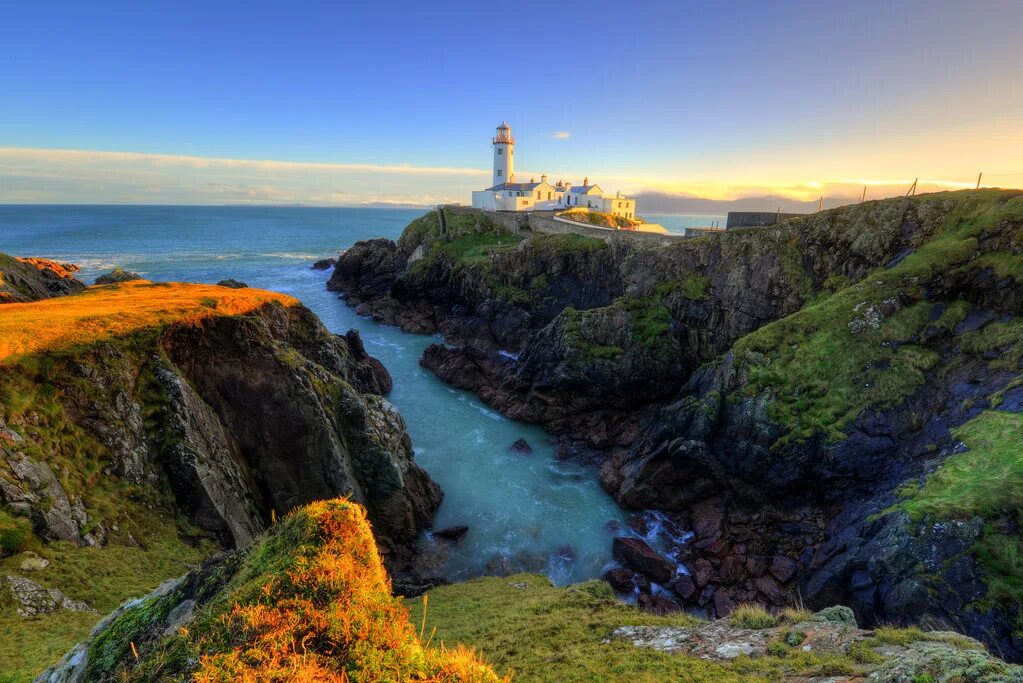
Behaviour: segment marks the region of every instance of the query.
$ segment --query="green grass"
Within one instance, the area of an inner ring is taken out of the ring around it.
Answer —
[[[120,538],[103,547],[80,547],[63,541],[46,544],[32,541],[30,548],[51,563],[46,569],[29,573],[20,570],[21,557],[17,555],[0,561],[0,575],[13,574],[23,575],[45,587],[58,589],[70,597],[84,601],[95,609],[97,613],[59,612],[27,620],[17,615],[13,604],[0,602],[0,632],[8,635],[0,639],[0,680],[28,681],[84,638],[99,619],[127,599],[144,595],[169,578],[182,575],[212,550],[213,546],[207,542],[195,546],[182,540],[182,533],[191,534],[194,530],[164,521],[155,512],[136,510],[132,524],[132,533],[145,543],[145,548],[128,546]]]
[[[1017,369],[1023,356],[1023,318],[1014,318],[1005,322],[992,322],[979,329],[963,334],[960,341],[963,352],[979,355],[989,351],[1000,351],[997,358],[991,360],[990,364],[993,369]]]
[[[679,293],[690,299],[697,300],[703,300],[708,298],[708,292],[710,284],[709,278],[701,274],[692,274],[685,278],[669,280],[660,284],[656,288],[656,296],[661,299],[676,293]]]
[[[734,626],[739,628],[754,629],[765,629],[777,626],[779,619],[771,614],[763,607],[759,605],[746,603],[748,604],[739,604],[729,617],[730,623]]]
[[[998,411],[986,411],[951,432],[953,438],[966,444],[968,451],[949,456],[933,474],[929,475],[922,487],[911,486],[902,490],[903,500],[897,505],[915,520],[932,519],[968,518],[974,516],[990,517],[1005,514],[1023,517],[1023,415]]]
[[[672,320],[668,310],[656,297],[643,297],[639,298],[619,298],[611,306],[580,311],[570,307],[563,310],[560,317],[564,324],[566,343],[582,353],[584,360],[613,358],[631,349],[655,351],[661,348],[672,339],[670,335]],[[616,310],[628,312],[629,339],[630,343],[627,348],[612,344],[604,344],[589,337],[587,321],[593,316],[614,314]]]
[[[475,263],[488,261],[491,252],[507,251],[513,249],[523,238],[508,232],[495,232],[490,233],[465,235],[445,242],[437,242],[434,246],[434,251],[451,256],[456,263]]]

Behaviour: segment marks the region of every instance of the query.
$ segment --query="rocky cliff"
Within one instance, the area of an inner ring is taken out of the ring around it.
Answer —
[[[58,263],[52,260],[37,258],[19,258],[0,253],[0,303],[26,302],[48,297],[66,295],[83,289],[85,285],[74,276],[79,270],[76,265]]]
[[[142,281],[87,289],[74,296],[0,308],[0,570],[35,583],[40,590],[56,590],[100,610],[181,571],[216,547],[246,547],[277,517],[314,500],[344,496],[365,505],[382,551],[399,571],[410,546],[441,500],[441,490],[415,462],[402,418],[383,396],[391,382],[382,364],[367,355],[356,332],[341,336],[329,333],[312,313],[292,299],[259,290]],[[13,620],[25,591],[3,591],[1,621]],[[35,643],[47,642],[61,624],[45,620],[33,623]],[[87,577],[93,571],[108,572],[99,584]]]
[[[779,607],[801,597],[814,605],[847,604],[866,622],[938,622],[972,634],[1012,657],[1023,657],[1020,554],[1023,350],[1023,196],[1011,190],[949,193],[874,202],[827,211],[766,228],[741,229],[658,248],[629,240],[505,233],[482,214],[449,217],[446,236],[430,214],[411,224],[397,244],[382,240],[358,245],[341,258],[330,283],[364,312],[412,331],[441,331],[454,346],[431,346],[421,361],[451,383],[471,389],[512,417],[541,423],[564,437],[564,453],[590,453],[600,465],[601,480],[624,506],[671,511],[696,537],[666,552],[683,570],[670,578],[676,601],[725,615],[740,601],[755,600]]]

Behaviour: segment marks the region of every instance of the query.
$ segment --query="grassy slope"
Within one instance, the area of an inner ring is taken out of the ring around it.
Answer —
[[[780,637],[771,643],[766,657],[741,656],[724,663],[713,663],[697,657],[637,648],[621,640],[603,642],[616,627],[631,625],[694,627],[701,622],[685,614],[657,617],[617,601],[606,583],[594,581],[561,588],[553,586],[544,576],[521,574],[507,577],[488,577],[436,588],[424,599],[406,599],[414,623],[422,623],[426,607],[426,630],[432,632],[434,642],[462,644],[477,648],[499,674],[510,675],[517,681],[682,681],[692,683],[710,682],[803,680],[808,677],[851,676],[855,681],[892,656],[879,655],[886,647],[923,641],[949,644],[969,651],[979,646],[973,641],[945,633],[925,633],[916,628],[878,628],[871,637],[850,647],[847,654],[807,652]],[[730,619],[732,627],[758,629],[780,627],[779,633],[792,635],[792,625],[808,620],[811,614],[794,610],[774,616],[759,608],[748,607],[740,610]],[[1001,672],[1005,667],[996,662],[989,669]],[[950,661],[944,673],[954,669]]]
[[[135,281],[118,285],[94,286],[70,298],[56,298],[21,304],[5,304],[0,311],[0,364],[22,355],[67,348],[132,334],[140,330],[217,315],[235,315],[248,313],[267,303],[274,302],[292,306],[298,301],[284,295],[256,289],[233,289],[210,285]]]
[[[106,448],[67,415],[59,386],[73,385],[100,403],[111,399],[92,381],[71,371],[73,366],[115,362],[122,355],[142,365],[152,350],[149,340],[164,325],[218,315],[244,314],[268,302],[294,303],[289,297],[253,289],[235,290],[207,285],[134,283],[97,287],[69,297],[0,306],[0,415],[26,440],[16,448],[33,459],[47,461],[69,495],[80,497],[93,523],[102,523],[109,537],[105,547],[81,547],[65,542],[42,544],[30,531],[28,521],[0,508],[0,557],[30,549],[51,562],[45,570],[30,573],[20,570],[20,555],[0,559],[0,575],[18,574],[90,604],[102,615],[128,598],[145,594],[168,578],[181,574],[212,551],[213,545],[182,519],[175,519],[172,499],[165,493],[129,484],[106,472],[110,461]],[[0,603],[0,630],[11,635],[0,639],[0,680],[27,680],[88,633],[99,614],[60,612],[26,621],[15,613],[13,605]],[[147,398],[149,377],[135,376],[136,385],[120,388]],[[86,350],[103,347],[98,359],[90,358]]]
[[[246,680],[285,681],[498,681],[497,675],[473,653],[465,648],[439,649],[422,646],[427,636],[397,599],[393,598],[363,507],[344,500],[320,501],[292,513],[273,528],[246,554],[237,573],[197,614],[193,623],[169,636],[140,637],[140,628],[169,612],[170,605],[158,598],[122,615],[89,648],[89,672],[93,677],[108,676],[124,681],[159,680],[225,681]],[[137,663],[130,651],[133,642],[141,655]]]

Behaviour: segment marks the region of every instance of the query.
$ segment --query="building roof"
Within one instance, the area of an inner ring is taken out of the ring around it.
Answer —
[[[577,186],[571,186],[568,190],[569,193],[574,194],[588,194],[595,189],[600,190],[599,186],[595,185],[581,185]]]
[[[531,182],[527,183],[504,183],[488,188],[488,191],[495,191],[506,190],[521,191],[532,190],[544,184],[543,182]]]

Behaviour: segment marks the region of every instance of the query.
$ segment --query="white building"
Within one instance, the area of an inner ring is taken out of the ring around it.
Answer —
[[[493,166],[492,187],[472,193],[472,207],[495,211],[561,210],[579,208],[613,214],[629,218],[635,218],[635,201],[618,192],[609,196],[596,184],[591,185],[587,177],[579,187],[561,181],[551,186],[545,173],[538,182],[532,177],[528,182],[516,182],[514,171],[514,149],[515,141],[510,128],[506,123],[501,123],[493,140]]]

